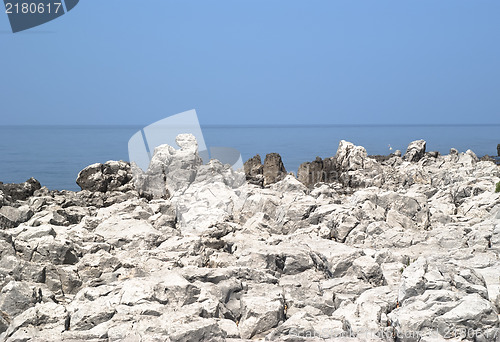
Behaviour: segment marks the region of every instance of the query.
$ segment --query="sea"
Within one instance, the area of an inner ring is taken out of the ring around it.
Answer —
[[[470,149],[480,157],[486,155],[497,156],[497,146],[500,142],[500,125],[343,125],[277,126],[253,125],[251,126],[201,126],[207,147],[229,147],[239,150],[244,161],[257,154],[263,159],[267,153],[276,152],[281,155],[287,171],[296,172],[301,163],[314,160],[318,156],[323,158],[334,156],[340,140],[346,140],[358,145],[364,146],[370,155],[386,155],[400,150],[404,153],[409,143],[414,140],[423,139],[427,141],[427,151],[438,151],[442,154],[448,154],[451,147],[463,152]],[[128,142],[132,135],[144,127],[138,126],[0,126],[0,180],[4,183],[21,183],[32,177],[51,190],[81,190],[75,182],[79,171],[92,163],[101,163],[111,160],[128,160]]]

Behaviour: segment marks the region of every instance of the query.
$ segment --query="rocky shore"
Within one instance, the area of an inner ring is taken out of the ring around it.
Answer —
[[[262,338],[279,341],[476,341],[481,342],[500,341],[500,194],[494,191],[500,179],[500,168],[491,161],[480,159],[470,150],[462,154],[452,148],[448,156],[426,151],[425,140],[411,142],[406,151],[382,158],[369,157],[364,148],[342,140],[334,157],[302,163],[296,176],[287,172],[278,153],[254,157],[246,162],[243,173],[213,160],[203,165],[197,153],[197,143],[191,135],[178,136],[179,149],[164,145],[156,149],[147,173],[121,160],[91,165],[80,172],[77,179],[81,192],[50,191],[33,178],[22,184],[0,184],[0,341],[244,341]]]

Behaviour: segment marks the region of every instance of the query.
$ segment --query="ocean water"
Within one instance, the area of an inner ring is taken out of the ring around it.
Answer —
[[[244,161],[256,154],[260,154],[263,160],[267,153],[276,152],[282,156],[287,171],[296,171],[302,162],[314,160],[317,155],[323,158],[335,155],[339,141],[343,139],[365,147],[369,154],[388,154],[398,149],[404,152],[411,141],[419,139],[426,139],[428,151],[438,151],[446,155],[453,146],[462,152],[471,149],[479,156],[488,155],[497,156],[496,146],[500,143],[500,125],[445,125],[433,126],[419,125],[415,126],[379,125],[375,126],[345,125],[325,125],[323,126],[210,126],[202,127],[207,146],[231,147],[240,150]],[[75,181],[79,171],[90,164],[112,160],[128,160],[128,140],[142,126],[0,126],[0,181],[5,183],[22,182],[33,176],[50,189],[80,190]]]

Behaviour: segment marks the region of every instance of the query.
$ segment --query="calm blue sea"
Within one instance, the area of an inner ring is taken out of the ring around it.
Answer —
[[[369,154],[388,154],[398,149],[404,151],[410,141],[424,138],[427,142],[427,149],[447,154],[452,146],[463,152],[470,148],[479,156],[497,154],[496,147],[500,140],[500,125],[444,126],[325,126],[216,126],[202,127],[207,146],[220,146],[236,148],[241,152],[244,161],[258,153],[263,158],[267,152],[280,152],[288,171],[296,171],[301,162],[314,160],[316,156],[327,157],[334,156],[341,138],[365,147]],[[80,190],[75,181],[78,172],[89,164],[111,160],[128,160],[128,139],[142,127],[137,126],[0,126],[0,180],[5,183],[22,182],[33,176],[50,189]]]

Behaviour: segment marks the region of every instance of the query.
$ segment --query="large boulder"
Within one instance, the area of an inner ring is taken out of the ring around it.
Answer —
[[[224,165],[217,160],[211,160],[207,165],[203,165],[198,168],[196,178],[183,193],[173,197],[171,200],[176,209],[177,225],[184,231],[193,230],[203,231],[210,227],[222,222],[227,221],[232,216],[235,205],[238,201],[239,197],[235,189],[242,185],[245,180],[245,176],[242,172],[234,171],[228,164]]]
[[[170,198],[177,191],[184,191],[195,179],[198,167],[202,165],[202,160],[198,153],[198,144],[195,137],[191,134],[179,134],[176,138],[176,142],[180,149],[176,149],[168,144],[161,145],[155,148],[153,156],[149,165],[148,169],[145,173],[133,163],[132,170],[135,186],[141,195],[147,198]]]
[[[122,161],[109,161],[103,164],[99,163],[93,164],[79,172],[76,182],[82,190],[88,190],[94,192],[104,192],[118,190],[122,190],[125,185],[132,179],[129,163]]]
[[[75,331],[88,330],[102,323],[110,320],[116,313],[116,309],[112,307],[101,297],[97,300],[86,302],[75,303],[74,307],[70,308],[70,328]]]
[[[411,142],[408,146],[405,154],[402,158],[406,161],[413,162],[417,162],[425,156],[426,146],[426,141],[424,140],[418,140]]]
[[[18,235],[14,241],[14,245],[18,256],[24,260],[28,261],[58,265],[64,264],[69,265],[75,264],[78,260],[79,253],[78,250],[78,246],[71,241],[56,235],[56,236],[51,235],[51,232],[44,229],[46,227],[39,227],[43,229],[34,229],[43,234],[44,230],[48,232],[48,234],[39,236],[32,234],[30,229]]]
[[[418,332],[419,336],[428,336],[437,332],[444,338],[450,338],[455,332],[466,331],[472,331],[473,335],[465,336],[467,340],[480,341],[493,341],[492,337],[499,333],[499,320],[494,304],[489,301],[486,284],[482,276],[470,268],[458,267],[454,264],[421,257],[406,268],[403,273],[398,298],[399,307],[388,315],[390,322],[398,336],[403,336],[399,341],[410,342],[421,340],[411,336],[407,336],[404,332]]]
[[[30,340],[45,341],[63,340],[58,336],[65,329],[65,325],[68,320],[68,315],[64,306],[53,302],[47,302],[45,303],[39,303],[23,312],[12,320],[7,330],[0,337],[4,341],[26,341]],[[40,331],[40,326],[44,326],[44,330]]]
[[[336,158],[337,164],[340,170],[345,171],[353,171],[361,169],[369,168],[375,163],[373,159],[368,158],[367,153],[365,148],[361,146],[357,146],[350,142],[344,141],[346,140],[341,140],[339,144],[335,158]]]
[[[254,287],[246,294],[241,298],[241,312],[242,314],[241,321],[238,327],[242,338],[250,339],[257,334],[268,330],[278,325],[284,318],[285,306],[283,294],[279,288],[265,284],[261,284]]]
[[[353,269],[359,279],[362,279],[367,282],[376,286],[384,285],[385,280],[383,274],[382,270],[377,262],[371,257],[366,255],[360,257],[353,262]]]
[[[10,228],[17,227],[21,223],[28,221],[33,215],[33,211],[27,206],[25,205],[18,208],[10,206],[6,206],[0,207],[0,228]]]
[[[30,307],[35,305],[36,301],[36,290],[25,282],[11,281],[3,287],[0,292],[0,312],[10,320]]]

